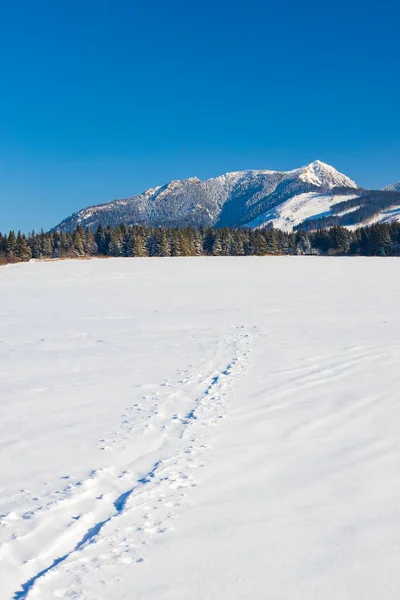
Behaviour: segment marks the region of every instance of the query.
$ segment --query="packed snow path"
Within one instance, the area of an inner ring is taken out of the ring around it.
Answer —
[[[121,259],[24,264],[0,269],[1,302],[0,313],[0,563],[1,599],[170,600],[226,600],[266,598],[277,600],[398,600],[400,548],[400,443],[399,439],[400,277],[396,259],[258,258],[205,259]]]

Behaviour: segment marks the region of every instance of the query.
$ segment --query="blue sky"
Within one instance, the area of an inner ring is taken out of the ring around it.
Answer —
[[[377,187],[400,180],[400,45],[397,40],[400,9],[393,1],[376,4],[347,0],[333,3],[305,2],[140,0],[0,0],[0,230],[49,228],[83,206],[133,194],[174,179],[196,176],[204,178],[235,170],[251,168],[292,169],[317,159],[328,162],[364,186]]]

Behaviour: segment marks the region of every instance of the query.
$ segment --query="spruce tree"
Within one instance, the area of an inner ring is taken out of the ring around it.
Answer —
[[[15,255],[22,261],[29,261],[32,257],[31,249],[29,247],[26,240],[25,236],[22,235],[20,231],[18,233],[16,241]]]
[[[235,233],[232,244],[232,254],[236,256],[242,256],[246,253],[244,251],[243,238],[241,232],[239,231],[240,232],[235,232]]]
[[[53,253],[53,249],[52,238],[50,234],[45,234],[42,229],[41,232],[40,236],[41,250],[41,256],[50,257],[51,257]]]
[[[172,256],[178,257],[182,256],[181,238],[179,230],[175,229],[174,229],[171,234],[170,243],[170,251]]]
[[[275,229],[271,228],[272,229],[267,230],[265,234],[266,241],[267,245],[267,250],[269,254],[277,254],[279,250],[277,233],[276,233]]]
[[[161,230],[159,240],[159,245],[158,249],[159,253],[158,255],[162,257],[167,257],[171,256],[171,250],[170,243],[165,230]]]
[[[123,256],[123,235],[120,226],[117,226],[111,233],[111,238],[109,244],[108,254],[112,256]]]
[[[85,238],[83,228],[79,225],[75,232],[73,237],[74,245],[74,249],[76,254],[81,257],[85,255],[85,250],[84,246],[85,242]]]
[[[99,224],[94,237],[95,237],[95,242],[97,246],[99,254],[106,254],[107,252],[106,244],[105,237],[106,239],[106,234],[105,230],[101,224]]]
[[[215,233],[215,237],[212,248],[212,255],[214,256],[218,256],[222,255],[222,248],[220,236],[219,232],[218,231]]]
[[[87,229],[86,228],[84,235],[84,253],[89,256],[93,256],[97,254],[98,252],[98,248],[96,243],[94,234]]]
[[[132,252],[132,256],[140,257],[144,257],[147,256],[147,250],[144,238],[142,235],[137,234],[133,238]]]
[[[8,236],[6,248],[6,251],[10,256],[14,256],[16,252],[16,242],[17,240],[14,231],[12,231],[14,230],[10,231]]]
[[[268,248],[267,243],[265,237],[260,231],[256,231],[255,233],[254,240],[254,253],[259,256],[266,255],[268,252]]]
[[[349,250],[350,244],[350,234],[348,230],[338,225],[334,225],[329,231],[330,244],[330,248],[340,253],[345,253]]]
[[[181,256],[195,256],[195,250],[192,236],[190,230],[186,229],[187,230],[180,231],[179,234],[181,252]]]
[[[232,237],[232,235],[230,230],[226,228],[224,228],[221,233],[221,251],[222,255],[227,256],[231,255]]]
[[[194,252],[195,256],[201,256],[203,253],[203,240],[201,232],[198,230],[194,230],[193,233],[193,240]]]

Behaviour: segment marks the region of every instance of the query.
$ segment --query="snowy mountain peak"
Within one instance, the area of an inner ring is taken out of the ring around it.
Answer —
[[[299,179],[306,183],[308,183],[327,189],[331,189],[335,187],[345,187],[358,188],[357,184],[349,178],[335,169],[335,168],[321,161],[317,160],[298,170],[299,175]]]

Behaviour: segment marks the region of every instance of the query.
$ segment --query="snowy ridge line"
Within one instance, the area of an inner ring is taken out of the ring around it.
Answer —
[[[254,327],[250,333],[235,334],[222,342],[232,352],[230,361],[223,368],[214,369],[205,377],[190,373],[189,377],[174,384],[163,384],[156,395],[159,404],[171,412],[166,419],[156,410],[150,411],[146,423],[141,423],[146,450],[132,461],[138,429],[133,429],[134,439],[129,443],[128,432],[122,430],[120,445],[128,440],[122,448],[114,452],[112,467],[91,472],[91,476],[75,489],[68,489],[69,496],[52,504],[44,512],[40,511],[39,522],[34,529],[18,538],[10,540],[0,548],[0,555],[12,562],[14,555],[27,554],[20,576],[25,578],[13,596],[13,600],[24,600],[28,598],[42,598],[42,588],[50,578],[52,587],[56,578],[69,573],[75,582],[66,589],[60,588],[50,596],[82,598],[85,575],[92,569],[121,570],[125,565],[143,562],[142,548],[150,543],[152,536],[172,529],[172,523],[178,516],[179,507],[189,505],[184,489],[196,487],[197,483],[193,473],[195,469],[203,467],[202,455],[209,445],[213,430],[226,415],[233,381],[245,373]],[[191,384],[201,388],[189,410],[182,414],[176,412],[175,396],[181,403],[185,395],[184,387]],[[137,459],[144,460],[148,466],[143,477],[135,477]],[[43,548],[38,556],[29,556],[29,547],[38,547]],[[218,339],[216,345],[222,345]]]
[[[348,177],[331,166],[317,160],[307,165],[290,171],[250,170],[231,172],[203,181],[195,177],[182,180],[173,180],[160,187],[151,188],[143,193],[104,204],[84,208],[65,219],[54,228],[63,231],[71,231],[78,225],[95,230],[100,223],[104,226],[117,224],[123,222],[128,225],[137,224],[156,227],[169,225],[178,227],[193,226],[221,226],[232,225],[236,227],[250,224],[257,217],[266,213],[270,208],[298,195],[315,191],[326,194],[338,187],[358,190],[358,185]],[[229,204],[229,210],[224,211]]]

